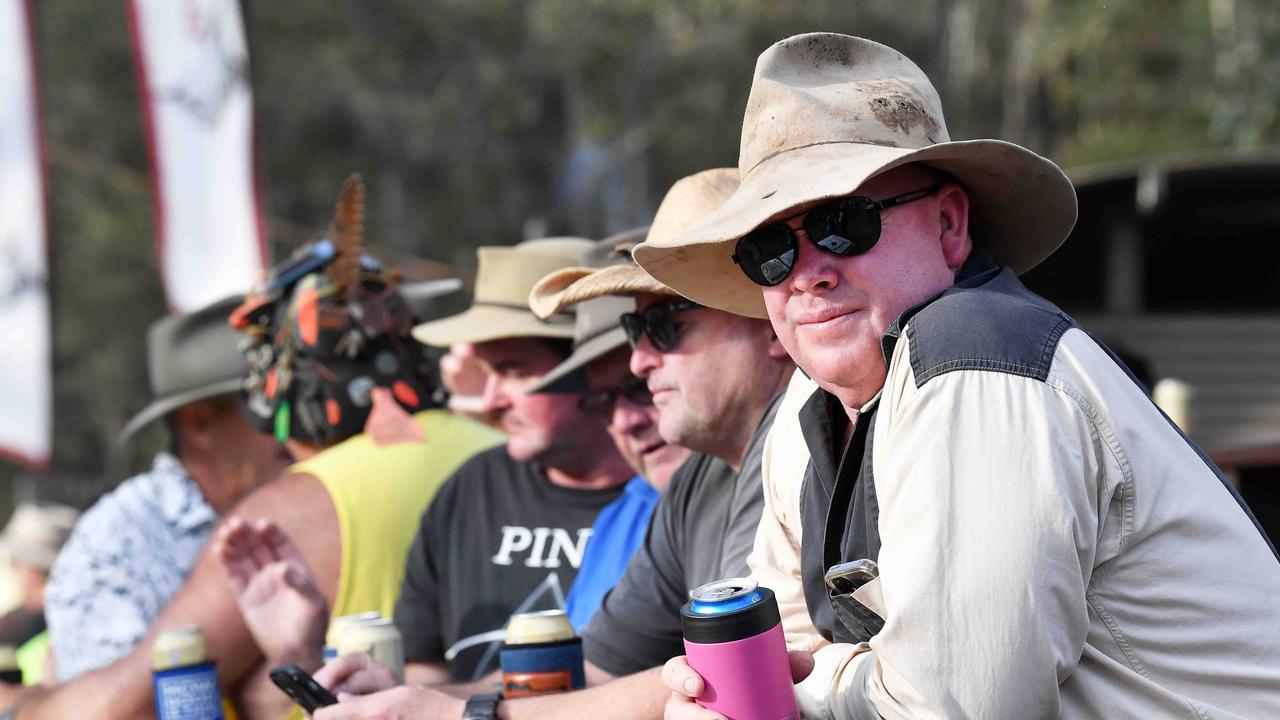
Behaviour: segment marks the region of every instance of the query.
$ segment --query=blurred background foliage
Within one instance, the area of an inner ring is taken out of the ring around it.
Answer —
[[[893,46],[919,62],[939,87],[952,138],[1000,137],[1024,144],[1068,167],[1161,153],[1280,144],[1280,16],[1271,0],[905,0],[892,3],[838,0],[300,0],[246,0],[261,171],[275,259],[325,225],[341,180],[351,171],[363,172],[370,191],[369,238],[388,259],[413,266],[410,256],[446,263],[465,273],[474,267],[473,248],[547,233],[598,236],[644,223],[672,181],[701,169],[736,164],[741,119],[755,58],[768,44],[793,33],[822,29],[867,36]],[[147,402],[143,346],[144,329],[165,308],[155,271],[145,148],[124,9],[120,1],[40,0],[35,7],[49,149],[55,337],[55,468],[100,479],[97,491],[145,464],[161,441],[158,430],[131,448],[118,448],[113,439],[128,417]],[[12,479],[18,468],[0,465],[0,481]]]

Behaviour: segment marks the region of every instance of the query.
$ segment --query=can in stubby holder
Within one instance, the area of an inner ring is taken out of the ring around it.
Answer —
[[[325,662],[335,658],[340,654],[337,649],[339,637],[347,626],[363,624],[383,619],[379,611],[371,611],[340,616],[332,621],[326,635],[325,644],[323,648],[323,658]]]
[[[577,637],[564,611],[554,610],[513,615],[508,624],[505,641],[500,653],[503,695],[507,698],[529,697],[581,689],[585,687],[585,679],[582,640]]]
[[[157,720],[224,720],[222,700],[215,664],[207,658],[205,643],[201,629],[193,626],[162,631],[152,645],[153,687]]]
[[[397,677],[403,679],[404,675],[404,655],[402,635],[390,619],[380,618],[344,624],[335,640],[338,655],[356,652],[362,652],[370,655],[379,663],[395,672]]]
[[[681,608],[681,621],[688,664],[705,680],[705,690],[696,702],[733,720],[800,720],[778,608],[773,592],[749,578],[733,578],[705,584],[690,592],[691,600]]]

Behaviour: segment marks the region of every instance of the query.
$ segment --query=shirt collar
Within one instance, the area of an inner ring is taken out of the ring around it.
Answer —
[[[198,485],[177,458],[166,452],[161,452],[154,458],[151,473],[156,481],[159,511],[166,522],[188,532],[196,530],[217,522],[218,516],[205,499]]]

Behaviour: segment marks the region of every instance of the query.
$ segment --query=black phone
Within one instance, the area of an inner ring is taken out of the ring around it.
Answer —
[[[271,669],[269,673],[270,679],[301,708],[309,715],[321,707],[337,704],[337,698],[297,665],[289,664]]]

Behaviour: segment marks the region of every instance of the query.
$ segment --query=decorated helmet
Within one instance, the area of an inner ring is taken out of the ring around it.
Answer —
[[[359,175],[351,175],[344,184],[327,237],[304,246],[270,272],[266,280],[231,315],[228,322],[245,335],[241,345],[249,364],[249,375],[243,390],[243,407],[250,424],[283,442],[289,438],[325,446],[360,433],[370,412],[373,388],[386,387],[402,408],[413,413],[438,404],[433,368],[425,347],[412,338],[413,314],[396,287],[398,277],[362,251],[364,188]]]

